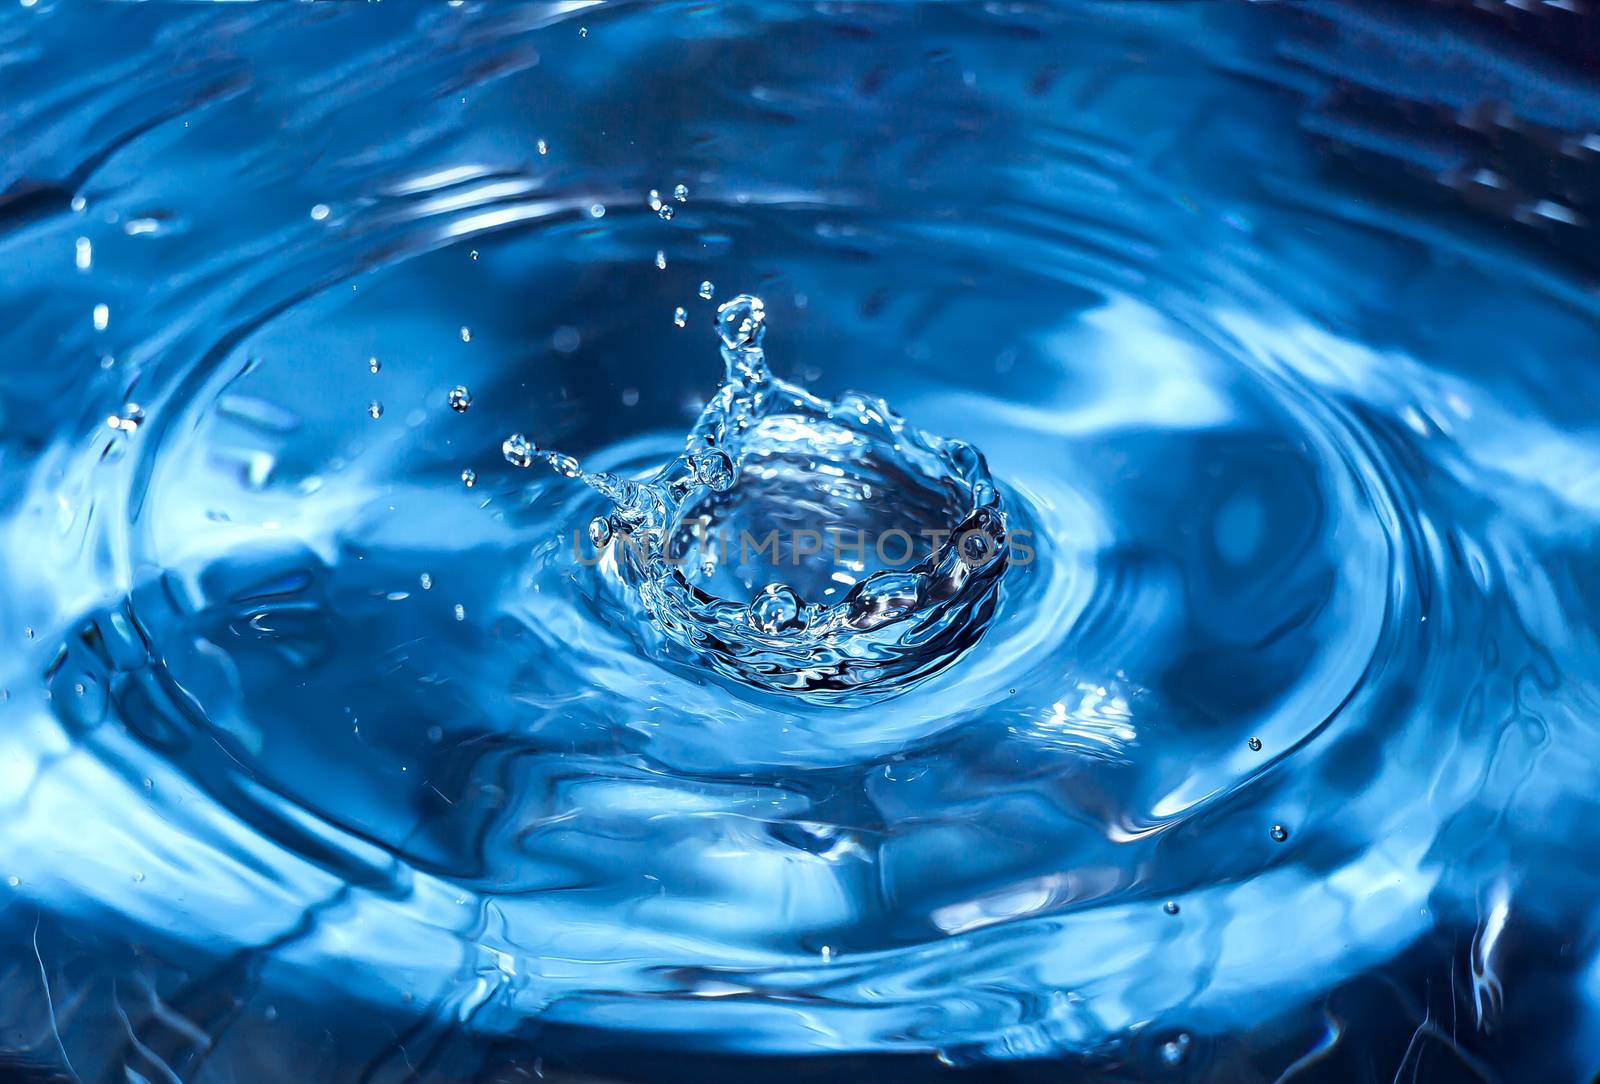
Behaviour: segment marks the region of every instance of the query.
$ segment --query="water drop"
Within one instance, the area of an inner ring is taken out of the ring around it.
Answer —
[[[548,146],[546,140],[540,138],[536,144],[537,153],[542,156],[549,154],[548,153]]]
[[[1176,1067],[1180,1065],[1186,1060],[1192,1041],[1189,1035],[1185,1033],[1181,1033],[1162,1043],[1159,1049],[1159,1055],[1162,1062],[1166,1067]]]
[[[560,453],[547,453],[546,459],[549,465],[555,472],[565,477],[574,479],[582,476],[582,470],[579,461],[573,456]]]
[[[479,251],[475,249],[472,249],[469,254],[471,260],[475,262],[479,259]]]
[[[461,326],[459,333],[462,343],[466,343],[471,341],[472,333],[469,327],[465,326]]]
[[[658,190],[653,189],[649,191],[648,200],[648,204],[653,211],[659,211],[662,205],[662,201]]]
[[[1253,751],[1260,751],[1262,748],[1262,740],[1258,737],[1251,737],[1248,741],[1248,747]]]
[[[590,206],[589,212],[591,216],[596,219],[603,218],[606,212],[605,206],[600,203],[596,203]]]
[[[422,590],[431,590],[433,586],[433,579],[429,573],[424,572],[420,576],[419,580]]]
[[[476,471],[471,468],[466,468],[461,471],[460,478],[464,486],[469,489],[475,486],[477,479]]]
[[[368,364],[369,372],[373,374],[379,373],[381,369],[381,364],[379,360],[375,355],[368,358]]]
[[[1180,911],[1180,905],[1175,901],[1169,901],[1164,904],[1163,909],[1167,915],[1177,915]]]
[[[681,328],[687,325],[687,312],[682,306],[675,308],[673,320],[676,326]]]
[[[370,417],[375,420],[381,418],[383,411],[383,407],[379,401],[374,400],[369,403],[367,408],[367,412]]]
[[[752,626],[765,633],[776,633],[798,626],[800,622],[801,603],[796,591],[784,584],[768,584],[749,604],[748,617]]]
[[[658,210],[658,215],[662,220],[670,221],[674,216],[675,212],[672,205],[663,203]]]
[[[1274,824],[1270,830],[1270,836],[1273,841],[1280,843],[1284,842],[1289,838],[1289,833],[1286,827],[1280,824]]]
[[[667,266],[667,259],[663,250],[658,250],[655,259],[655,264],[658,269],[665,270]]]
[[[92,265],[92,244],[90,239],[81,237],[75,241],[75,265],[79,271],[89,271]]]
[[[15,888],[20,886],[20,878],[14,875],[8,877],[7,882],[10,887]]]
[[[750,295],[740,295],[721,305],[717,311],[717,325],[719,334],[725,346],[730,350],[739,350],[758,347],[764,335],[765,310],[761,299]]]
[[[612,536],[612,529],[607,517],[597,516],[588,524],[588,537],[596,549],[604,548],[610,541]]]
[[[457,413],[463,413],[467,411],[473,402],[472,397],[468,389],[462,385],[458,385],[448,391],[447,400],[450,408]]]
[[[715,290],[714,285],[710,280],[704,280],[700,285],[698,293],[701,298],[705,300],[712,300]]]
[[[503,441],[502,450],[505,459],[514,466],[525,468],[531,467],[537,448],[522,433],[514,433]]]
[[[718,449],[713,449],[696,455],[692,461],[692,470],[697,480],[714,492],[725,492],[733,486],[735,479],[735,464],[728,454]]]
[[[581,38],[586,38],[588,34],[588,30],[587,27],[579,27],[579,33]]]
[[[108,327],[109,319],[109,306],[103,303],[94,305],[92,316],[94,329],[98,331],[104,331]]]
[[[674,196],[680,203],[687,201],[688,189],[685,184],[680,183],[674,187]]]
[[[315,221],[322,221],[327,219],[330,213],[330,208],[325,204],[319,204],[313,206],[310,212],[310,217]]]
[[[75,213],[82,213],[86,210],[87,204],[86,198],[81,195],[75,195],[70,202],[71,210]]]
[[[465,617],[465,610],[463,604],[456,604],[453,611],[455,619],[458,621],[464,621]]]

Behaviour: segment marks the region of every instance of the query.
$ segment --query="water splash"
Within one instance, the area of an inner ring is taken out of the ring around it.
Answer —
[[[507,461],[525,468],[541,457],[557,474],[582,480],[613,504],[588,527],[597,562],[623,579],[648,621],[716,670],[754,688],[791,692],[821,702],[860,702],[864,697],[899,694],[960,658],[979,638],[993,615],[1008,556],[1006,511],[980,452],[966,442],[936,437],[912,428],[882,400],[851,392],[832,402],[773,375],[765,356],[766,310],[761,298],[742,294],[720,305],[715,318],[726,380],[702,410],[679,456],[643,480],[583,470],[574,456],[536,448],[519,433],[504,442]]]

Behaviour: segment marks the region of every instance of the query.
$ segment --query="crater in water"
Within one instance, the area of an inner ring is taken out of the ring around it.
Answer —
[[[507,461],[526,468],[540,457],[560,474],[582,479],[614,505],[589,525],[590,561],[621,577],[646,621],[716,670],[755,688],[788,691],[819,702],[843,702],[898,693],[956,661],[975,643],[992,617],[1010,554],[1003,501],[980,452],[965,442],[928,435],[912,427],[881,400],[854,392],[830,402],[773,375],[765,359],[766,310],[760,298],[741,294],[716,310],[726,381],[703,409],[680,456],[643,480],[584,471],[572,455],[536,449],[518,433],[502,445]]]

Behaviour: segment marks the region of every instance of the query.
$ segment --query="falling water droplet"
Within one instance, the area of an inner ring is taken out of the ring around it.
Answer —
[[[1274,824],[1270,830],[1270,836],[1273,841],[1280,843],[1285,842],[1289,836],[1288,830],[1282,824]]]
[[[103,303],[94,305],[92,317],[94,328],[98,331],[104,331],[108,327],[109,319],[109,306]]]
[[[658,215],[661,219],[669,221],[674,217],[675,211],[672,205],[663,203],[658,210]]]
[[[453,611],[455,619],[458,621],[464,621],[465,617],[465,610],[463,604],[456,604]]]
[[[700,297],[705,300],[712,300],[715,290],[714,284],[708,280],[704,280],[700,285],[698,292]]]
[[[659,211],[662,205],[662,201],[658,190],[652,188],[648,195],[648,204],[653,211]]]
[[[542,156],[549,154],[548,153],[548,146],[546,140],[540,138],[536,144],[537,153]]]
[[[468,389],[463,385],[457,385],[448,392],[447,398],[448,404],[452,410],[458,413],[464,413],[469,409],[473,401],[472,397]]]
[[[765,311],[762,299],[749,295],[740,295],[721,305],[717,311],[717,325],[719,334],[726,348],[730,350],[740,350],[758,347],[764,335]]]
[[[89,271],[92,265],[92,243],[89,238],[79,237],[75,243],[75,267],[81,271]]]
[[[1181,909],[1179,904],[1175,901],[1168,900],[1162,908],[1167,915],[1175,915],[1179,914]]]
[[[760,631],[771,634],[797,627],[800,623],[801,611],[800,599],[795,591],[785,584],[768,584],[749,604],[748,615],[751,625]]]
[[[674,187],[674,196],[680,202],[686,202],[688,194],[688,187],[684,184],[680,183]]]
[[[107,426],[112,429],[131,433],[136,431],[144,419],[145,415],[143,410],[138,403],[128,402],[119,414],[107,416]]]
[[[588,536],[592,544],[598,549],[605,547],[612,538],[612,529],[607,517],[597,516],[588,524]]]
[[[315,221],[324,221],[329,217],[330,211],[328,205],[319,203],[313,206],[310,212],[310,217]]]
[[[587,27],[579,27],[579,34],[581,38],[586,38],[588,35],[588,31]]]
[[[655,257],[655,264],[658,269],[665,270],[667,266],[667,259],[663,250],[658,250]]]
[[[384,411],[380,401],[374,400],[369,403],[367,408],[367,412],[370,417],[375,420],[380,419]]]
[[[682,306],[675,308],[673,320],[676,326],[681,328],[687,325],[687,312]]]
[[[1248,741],[1248,747],[1253,751],[1260,751],[1262,748],[1262,740],[1258,737],[1251,737]]]
[[[525,468],[531,467],[537,450],[535,446],[522,433],[514,433],[503,441],[502,450],[505,459],[514,466]]]
[[[596,203],[590,206],[589,212],[591,216],[596,219],[603,218],[606,213],[606,209],[604,205],[600,203]]]
[[[475,249],[472,249],[469,254],[471,260],[476,262],[479,258],[479,251]]]
[[[460,478],[464,486],[469,489],[475,486],[477,479],[476,471],[471,468],[466,468],[461,471]]]
[[[425,572],[420,575],[419,581],[422,590],[431,590],[433,586],[433,579],[429,573]]]
[[[460,338],[463,343],[471,342],[472,333],[470,328],[466,326],[462,326],[459,332]]]
[[[369,372],[373,374],[379,373],[381,369],[381,364],[379,360],[375,355],[368,358],[368,364]]]

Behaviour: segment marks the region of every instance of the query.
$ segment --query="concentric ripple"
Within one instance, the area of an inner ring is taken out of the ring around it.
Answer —
[[[94,1080],[473,1079],[919,1079],[1017,1072],[1015,1079],[1356,1080],[1378,1068],[1564,1082],[1592,1072],[1600,988],[1593,913],[1597,664],[1600,292],[1534,253],[1354,188],[1300,141],[1293,104],[1259,80],[1281,12],[1211,5],[800,9],[497,7],[102,13],[117,41],[87,40],[49,4],[5,15],[0,86],[18,100],[0,264],[10,299],[0,451],[5,815],[6,964],[0,1063]],[[707,365],[719,311],[726,382]]]

